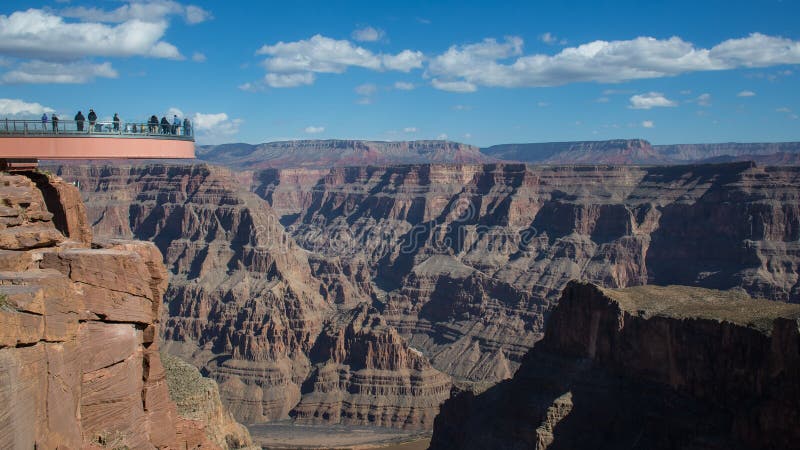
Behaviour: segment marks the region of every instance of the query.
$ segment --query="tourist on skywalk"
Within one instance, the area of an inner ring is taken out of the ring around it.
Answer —
[[[58,122],[59,120],[56,114],[54,113],[53,112],[51,116],[52,124],[52,131],[55,133],[59,132],[58,131]]]
[[[158,127],[158,119],[156,115],[152,115],[148,122],[149,128],[149,132],[154,135],[157,131]]]
[[[161,133],[164,134],[169,134],[169,130],[170,126],[169,122],[164,115],[162,118],[160,122],[161,128]]]
[[[43,132],[46,131],[48,119],[46,112],[45,114],[44,112],[41,118],[42,126],[42,130]]]
[[[84,131],[84,124],[85,118],[80,110],[79,110],[74,119],[76,121],[77,127],[77,131]]]
[[[181,122],[177,115],[173,116],[172,130],[171,130],[173,135],[176,135],[178,130],[181,126]]]
[[[191,124],[188,118],[188,117],[184,119],[183,124],[183,134],[186,136],[190,136],[191,128]]]
[[[90,126],[89,131],[90,133],[96,131],[95,129],[95,125],[97,120],[97,116],[93,109],[90,108],[89,112],[88,117],[87,116]]]
[[[117,113],[115,113],[113,117],[113,128],[114,132],[119,132],[120,126],[120,118],[119,118]]]

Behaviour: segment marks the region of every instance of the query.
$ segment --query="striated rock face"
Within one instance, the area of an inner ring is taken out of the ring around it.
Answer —
[[[177,448],[187,444],[177,430],[195,426],[179,418],[168,396],[165,376],[158,353],[158,338],[162,295],[167,285],[167,274],[158,251],[152,244],[132,241],[110,241],[88,245],[91,238],[76,188],[58,180],[31,173],[30,177],[0,175],[0,355],[0,448],[92,448],[96,447]],[[203,433],[193,442],[215,448]]]
[[[800,412],[800,306],[753,299],[744,294],[678,286],[661,287],[647,286],[615,290],[577,282],[568,285],[550,318],[545,338],[533,348],[512,380],[500,384],[477,396],[467,391],[447,401],[436,421],[431,449],[508,448],[695,448],[716,449],[739,448],[794,448],[800,445],[800,433],[797,428]]]
[[[267,201],[245,190],[228,170],[202,166],[152,166],[141,168],[64,168],[86,190],[103,192],[86,200],[97,231],[126,229],[138,238],[151,240],[159,246],[172,273],[167,293],[168,311],[164,327],[165,349],[188,360],[219,382],[221,399],[240,422],[255,423],[289,417],[290,411],[304,409],[312,418],[316,410],[326,409],[329,420],[374,423],[407,428],[430,428],[439,404],[449,392],[449,378],[422,363],[426,359],[414,353],[414,364],[383,365],[370,372],[341,361],[343,398],[335,407],[328,398],[321,403],[305,399],[314,396],[313,386],[326,360],[313,356],[324,338],[323,330],[339,321],[334,319],[369,297],[372,287],[368,268],[361,262],[345,258],[332,258],[302,250],[286,232]],[[411,352],[401,336],[386,325],[373,333],[381,338],[372,343],[375,352]],[[342,351],[356,359],[371,334],[360,334],[343,344]],[[110,211],[129,210],[128,224],[119,224],[120,214],[108,214],[102,205],[111,199]],[[355,387],[371,394],[359,394]],[[130,198],[126,205],[118,199]],[[400,389],[410,395],[398,395]]]
[[[325,169],[336,166],[383,165],[433,163],[479,163],[493,161],[493,158],[483,155],[477,147],[448,141],[403,141],[393,142],[346,140],[298,140],[251,145],[239,143],[213,146],[198,146],[197,151],[198,158],[208,162],[243,169],[290,168]]]
[[[337,315],[330,319],[311,352],[311,357],[316,363],[310,377],[304,384],[306,392],[301,401],[292,411],[292,415],[301,422],[329,422],[364,425],[368,424],[411,429],[429,429],[441,403],[448,398],[451,385],[449,377],[433,368],[421,352],[408,346],[396,330],[387,324],[377,311],[364,303],[351,310]]]
[[[168,295],[171,304],[166,332],[169,350],[181,353],[222,383],[221,395],[241,419],[252,421],[285,416],[308,391],[302,387],[319,362],[309,356],[328,319],[365,301],[412,347],[422,352],[435,368],[461,382],[484,383],[510,378],[528,350],[543,336],[545,320],[569,279],[583,279],[607,287],[680,284],[718,289],[740,288],[756,297],[800,303],[800,243],[800,168],[732,164],[664,167],[570,166],[535,167],[518,164],[456,165],[415,165],[256,172],[247,184],[223,170],[203,166],[87,169],[78,167],[63,168],[64,176],[81,182],[96,231],[128,227],[137,238],[151,239],[160,247],[174,276]],[[121,217],[106,211],[129,210],[126,226],[106,226]],[[272,251],[269,242],[287,242],[286,251]],[[250,250],[260,245],[266,250],[260,253]],[[243,192],[243,186],[264,197]],[[255,230],[269,230],[269,237]]]

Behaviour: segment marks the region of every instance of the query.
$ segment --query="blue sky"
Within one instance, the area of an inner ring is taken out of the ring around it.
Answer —
[[[0,8],[0,116],[39,117],[42,111],[56,110],[63,119],[92,107],[104,118],[118,112],[126,120],[178,112],[195,120],[201,143],[244,142],[257,143],[277,140],[343,138],[398,140],[442,138],[484,146],[502,143],[641,138],[657,143],[785,141],[800,140],[800,3],[794,0],[661,2],[612,1],[506,2],[502,7],[490,2],[280,2],[75,1],[5,1]]]

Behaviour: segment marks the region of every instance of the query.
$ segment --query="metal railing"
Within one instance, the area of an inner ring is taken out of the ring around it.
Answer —
[[[92,123],[88,121],[61,120],[54,121],[6,119],[0,119],[0,135],[23,136],[57,136],[61,137],[80,136],[96,136],[146,137],[167,139],[194,140],[194,130],[192,126],[185,127],[181,124],[176,126],[172,124],[166,125],[151,125],[148,121],[132,122],[96,121]]]

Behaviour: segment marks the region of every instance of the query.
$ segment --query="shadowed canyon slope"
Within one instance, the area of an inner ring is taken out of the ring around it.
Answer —
[[[527,351],[542,337],[546,316],[569,279],[585,279],[611,288],[649,284],[681,284],[721,289],[737,288],[773,300],[800,303],[797,265],[800,252],[800,168],[732,164],[666,167],[531,167],[519,164],[443,165],[270,170],[235,176],[226,169],[207,166],[62,167],[65,178],[79,181],[96,234],[123,234],[151,240],[158,246],[172,275],[166,296],[169,305],[164,334],[167,349],[190,360],[220,383],[221,397],[240,421],[257,422],[290,416],[312,422],[378,423],[407,428],[429,428],[439,402],[447,398],[448,375],[463,383],[489,383],[511,377]]]
[[[152,243],[119,240],[93,241],[78,191],[70,184],[34,172],[25,176],[0,174],[0,369],[0,448],[181,448],[185,447],[224,448],[246,446],[250,441],[248,432],[226,417],[183,418],[168,395],[168,381],[157,349],[163,295],[168,277],[159,252]],[[215,436],[207,434],[214,428]]]
[[[551,316],[544,339],[531,350],[513,379],[496,385],[478,396],[466,391],[447,401],[436,420],[431,449],[606,449],[629,448],[668,449],[760,449],[797,448],[800,442],[797,424],[800,401],[800,305],[752,299],[745,294],[679,286],[660,287],[648,286],[614,290],[574,281],[568,285]]]

